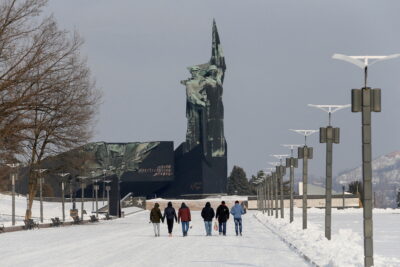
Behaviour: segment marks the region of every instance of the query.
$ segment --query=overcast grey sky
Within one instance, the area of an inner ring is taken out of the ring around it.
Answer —
[[[275,161],[268,154],[281,154],[289,151],[279,145],[287,143],[303,143],[303,137],[291,132],[289,128],[317,129],[327,125],[327,114],[319,110],[307,107],[307,103],[320,104],[350,104],[350,89],[362,87],[362,70],[348,63],[331,59],[334,52],[351,55],[400,53],[400,1],[346,0],[325,1],[317,0],[271,0],[203,0],[199,1],[177,0],[148,0],[144,1],[120,0],[51,0],[47,11],[54,13],[61,27],[70,30],[76,29],[86,40],[82,53],[87,58],[97,84],[104,92],[104,102],[101,107],[94,141],[124,142],[137,141],[172,140],[176,147],[185,139],[186,126],[185,107],[186,96],[184,87],[179,82],[189,76],[186,67],[195,64],[208,62],[211,51],[211,34],[212,18],[216,19],[227,66],[224,85],[225,133],[228,145],[229,173],[234,164],[243,167],[249,177],[260,169],[267,168],[267,161]],[[373,114],[373,157],[400,149],[399,103],[400,97],[400,58],[370,66],[369,86],[382,88],[382,112]],[[334,174],[361,164],[361,113],[353,113],[348,109],[333,114],[333,125],[341,128],[341,144],[334,146]],[[317,176],[324,176],[325,144],[319,144],[318,133],[309,138],[309,144],[314,147],[315,159],[310,162],[310,172]]]

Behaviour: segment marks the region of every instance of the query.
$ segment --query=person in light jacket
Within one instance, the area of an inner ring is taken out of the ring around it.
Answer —
[[[246,213],[245,209],[239,204],[239,201],[235,201],[235,205],[232,207],[230,212],[232,215],[234,219],[236,236],[237,236],[240,234],[241,237],[242,235],[242,215]]]

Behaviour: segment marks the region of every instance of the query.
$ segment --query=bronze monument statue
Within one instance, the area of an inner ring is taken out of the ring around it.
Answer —
[[[188,152],[198,145],[203,145],[204,156],[219,157],[226,156],[226,145],[223,127],[223,105],[222,100],[224,75],[226,68],[225,62],[215,21],[213,23],[212,48],[212,53],[210,61],[208,63],[196,65],[188,68],[192,77],[180,82],[186,86],[186,91],[187,101],[186,108],[187,126],[186,141],[184,151]]]
[[[178,147],[175,151],[175,181],[170,187],[170,191],[173,194],[203,195],[226,192],[227,172],[227,147],[224,132],[224,111],[222,99],[224,78],[226,67],[219,36],[215,21],[213,21],[212,38],[212,47],[211,58],[208,63],[195,65],[188,68],[192,77],[180,82],[186,87],[186,94],[187,98],[186,105],[187,129],[185,142]]]

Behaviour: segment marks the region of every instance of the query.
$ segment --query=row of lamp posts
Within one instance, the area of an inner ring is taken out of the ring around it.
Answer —
[[[332,58],[346,61],[364,69],[364,86],[360,89],[352,89],[351,96],[351,105],[309,105],[309,106],[318,108],[328,113],[329,118],[327,127],[321,127],[319,131],[320,135],[320,143],[326,143],[326,184],[325,219],[325,236],[329,241],[331,238],[331,231],[332,187],[332,165],[333,143],[338,144],[340,141],[340,129],[332,127],[331,122],[331,117],[334,112],[351,106],[352,112],[362,112],[362,156],[363,198],[363,222],[364,244],[364,266],[369,267],[374,265],[373,254],[373,221],[372,217],[373,199],[372,181],[371,122],[371,112],[381,112],[381,89],[372,89],[367,86],[368,66],[380,61],[400,57],[400,53],[388,56],[348,56],[339,54],[335,54]],[[277,183],[280,182],[281,218],[284,218],[283,207],[283,177],[285,168],[282,165],[282,160],[285,155],[272,155],[280,159],[279,163],[270,163],[276,166],[276,170],[256,181],[257,189],[258,209],[262,209],[263,213],[267,210],[268,216],[273,216],[274,209],[276,218],[278,218],[278,190]],[[313,159],[313,148],[306,145],[307,137],[318,130],[292,130],[298,133],[303,134],[305,138],[305,143],[303,147],[296,145],[283,145],[291,149],[291,157],[286,159],[286,168],[290,168],[290,222],[293,222],[293,192],[294,168],[297,167],[297,159],[293,157],[293,148],[298,147],[298,159],[303,159],[302,181],[303,181],[302,196],[303,194],[302,207],[303,229],[307,229],[307,193],[308,171],[308,159]],[[343,187],[343,208],[344,204],[344,185]],[[273,200],[275,200],[275,210],[273,207]]]
[[[12,225],[14,226],[16,223],[15,200],[16,190],[15,191],[16,182],[18,179],[18,168],[20,165],[20,163],[11,163],[6,165],[12,169],[10,176],[11,184],[12,207],[11,208]],[[37,174],[37,179],[39,186],[39,195],[40,217],[40,222],[43,223],[44,219],[43,196],[44,173],[48,170],[46,169],[40,168],[34,170]],[[93,186],[92,190],[93,194],[92,201],[92,211],[96,211],[96,217],[98,217],[98,196],[99,184],[98,186],[99,179],[94,179],[95,172],[92,170],[92,178]],[[65,201],[66,177],[71,174],[67,173],[58,173],[57,175],[61,177],[61,191],[62,221],[65,222]],[[107,170],[103,170],[103,206],[105,193],[107,194],[108,214],[110,214],[110,192],[111,188],[108,184],[112,181],[106,179]],[[85,180],[89,178],[85,176],[77,176],[81,183],[81,218],[83,221],[84,207],[84,202]],[[69,191],[71,202],[71,206],[73,202],[72,191],[73,191],[71,181],[69,187]]]

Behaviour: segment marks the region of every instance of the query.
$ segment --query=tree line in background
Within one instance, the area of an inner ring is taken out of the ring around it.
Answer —
[[[256,188],[253,182],[259,178],[263,177],[264,176],[264,172],[263,171],[259,171],[255,177],[253,174],[251,179],[248,179],[244,170],[240,167],[235,165],[232,170],[229,177],[228,178],[227,193],[230,195],[256,195]]]
[[[258,171],[256,175],[252,175],[251,179],[248,179],[244,170],[240,167],[235,165],[232,170],[230,175],[228,178],[227,194],[232,195],[257,195],[256,187],[254,182],[260,179],[265,177],[265,172],[262,170]],[[284,194],[289,194],[289,182],[283,182],[283,189]],[[280,183],[278,181],[278,187],[280,187]]]
[[[29,179],[28,183],[29,203],[26,214],[27,219],[31,217],[31,207],[38,188],[38,173],[36,169],[40,168],[41,162],[47,157],[79,146],[87,142],[91,136],[94,117],[101,99],[101,95],[90,75],[86,60],[79,53],[84,40],[75,32],[69,32],[58,28],[55,18],[51,15],[46,16],[43,12],[48,0],[1,0],[0,5],[0,160],[2,164],[20,162],[27,166]]]

